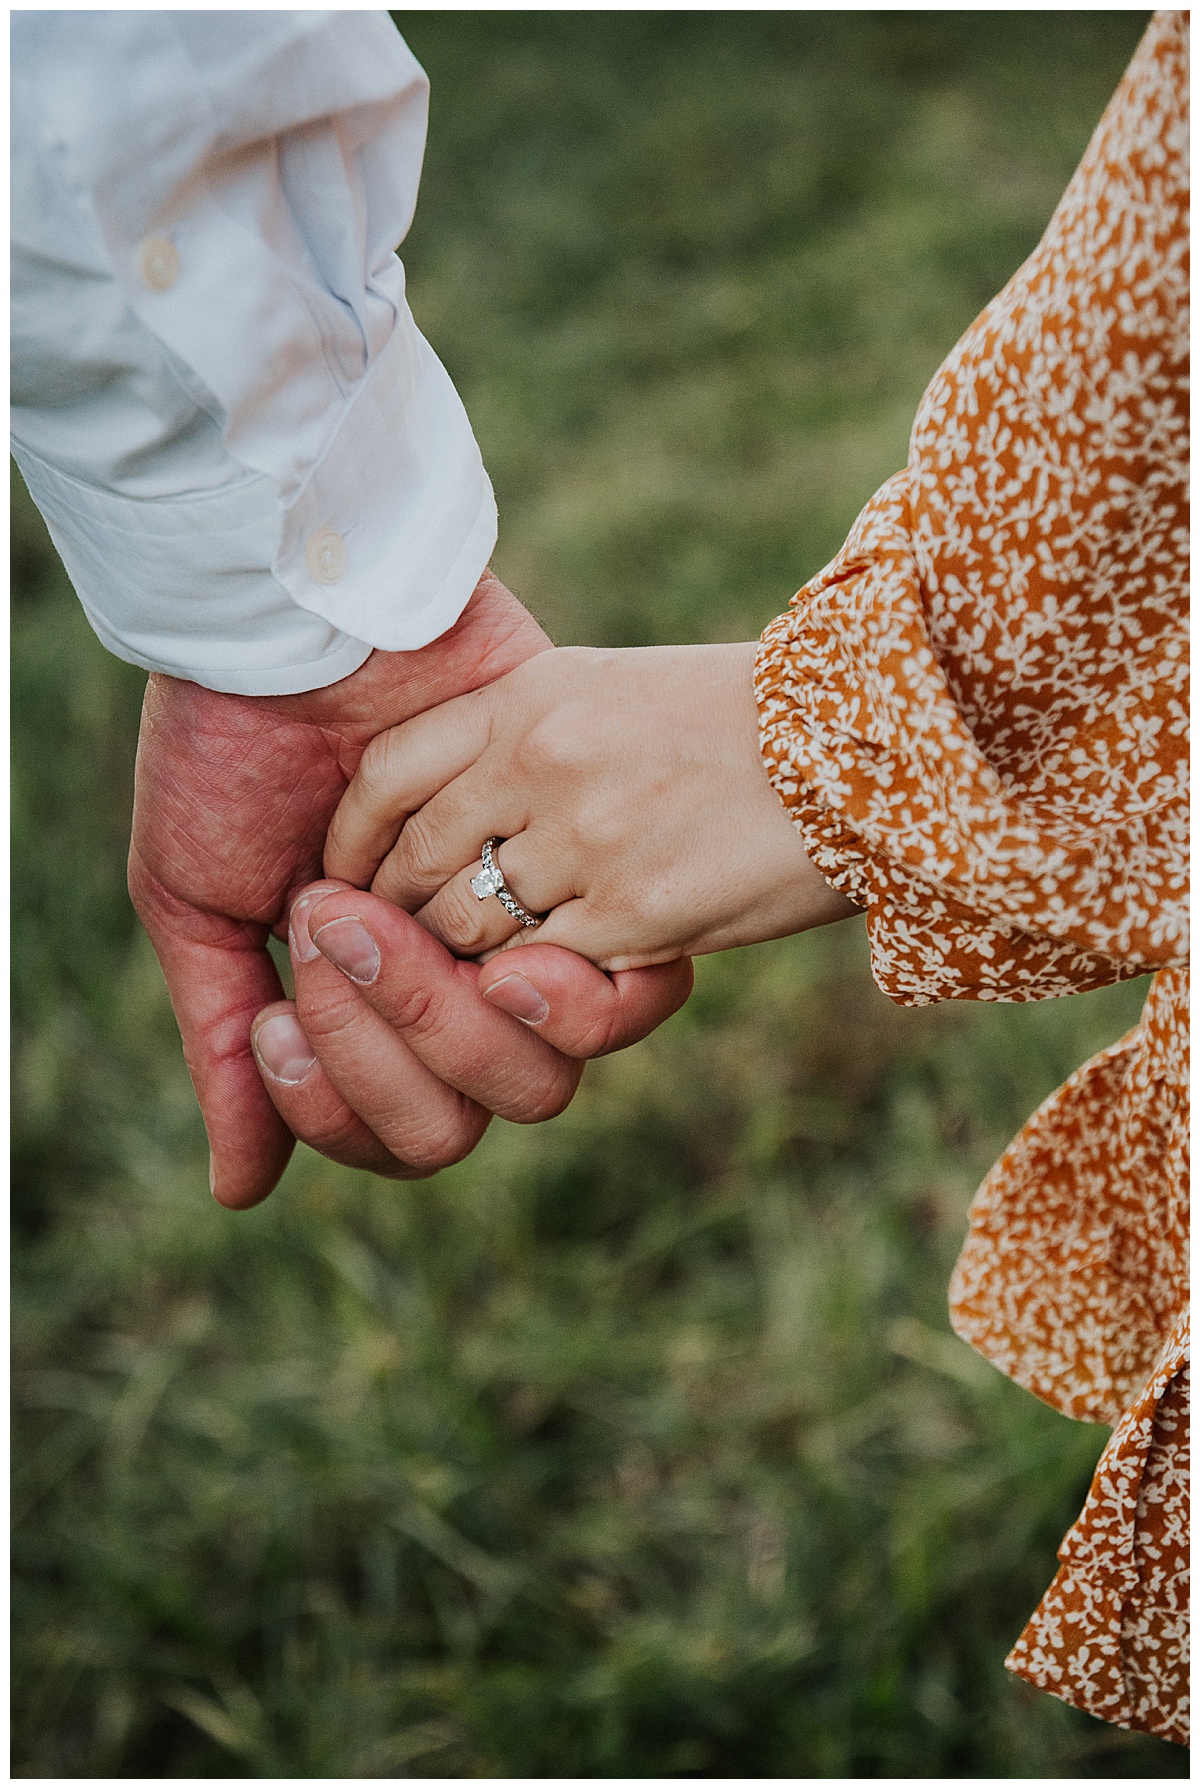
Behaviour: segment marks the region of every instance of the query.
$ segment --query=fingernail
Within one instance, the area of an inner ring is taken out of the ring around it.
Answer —
[[[316,887],[301,895],[293,905],[289,918],[289,947],[294,957],[302,963],[312,962],[320,953],[312,943],[308,929],[308,914],[314,904],[340,889],[331,884]]]
[[[216,1171],[215,1162],[210,1152],[209,1169],[209,1181],[210,1193],[215,1199]]]
[[[547,1018],[550,1009],[547,1002],[526,978],[518,973],[512,973],[487,989],[483,997],[511,1015],[530,1025],[540,1024]]]
[[[330,921],[318,928],[313,941],[324,956],[356,983],[368,985],[374,982],[382,965],[379,948],[360,918],[349,916]]]
[[[303,1081],[317,1060],[300,1026],[293,1016],[283,1012],[266,1020],[252,1033],[252,1043],[257,1060],[272,1078],[287,1085],[294,1085]]]

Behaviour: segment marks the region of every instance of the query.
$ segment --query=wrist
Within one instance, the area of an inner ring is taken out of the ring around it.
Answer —
[[[259,703],[281,718],[336,730],[343,743],[360,750],[372,736],[452,697],[484,686],[551,645],[544,631],[490,569],[484,573],[461,616],[448,631],[424,647],[408,651],[375,650],[353,673],[333,684],[296,696],[258,698]]]

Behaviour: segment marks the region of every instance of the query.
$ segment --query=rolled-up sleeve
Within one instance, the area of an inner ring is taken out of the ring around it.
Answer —
[[[466,414],[448,375],[416,326],[405,298],[404,269],[394,250],[412,223],[424,146],[429,84],[385,13],[29,13],[13,15],[13,451],[93,625],[108,648],[134,663],[239,694],[278,694],[319,687],[348,674],[374,649],[423,646],[456,620],[485,566],[497,535],[494,499]]]

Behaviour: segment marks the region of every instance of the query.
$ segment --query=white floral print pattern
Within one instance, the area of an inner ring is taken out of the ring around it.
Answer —
[[[1006,1372],[1069,1415],[1117,1424],[1082,1515],[1061,1549],[1062,1568],[1008,1662],[1026,1678],[1110,1721],[1185,1739],[1186,1213],[1187,14],[1156,14],[1038,248],[966,334],[930,383],[913,426],[908,463],[864,509],[842,550],[765,632],[756,667],[761,736],[767,770],[826,878],[866,909],[875,978],[901,1004],[956,998],[1031,1001],[1160,970],[1136,1031],[1077,1072],[1034,1116],[979,1190],[950,1295],[954,1327]]]

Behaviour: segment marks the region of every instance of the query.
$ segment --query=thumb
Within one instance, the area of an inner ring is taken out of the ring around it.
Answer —
[[[217,1202],[230,1209],[248,1209],[265,1199],[277,1183],[291,1155],[295,1140],[276,1110],[264,1086],[250,1044],[251,1023],[263,1007],[282,998],[283,988],[266,947],[267,927],[236,922],[172,901],[155,901],[139,889],[138,908],[162,968],[181,1035],[185,1057],[205,1122],[211,1155],[211,1186]]]
[[[479,973],[478,990],[483,998],[533,1027],[555,1048],[574,1058],[590,1058],[622,1049],[647,1035],[686,1003],[694,985],[691,959],[683,958],[655,966],[607,974],[580,955],[557,945],[533,943],[492,955]]]

